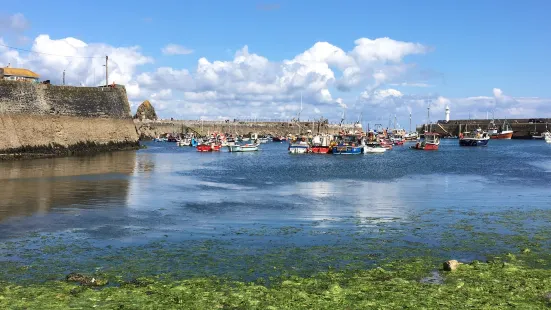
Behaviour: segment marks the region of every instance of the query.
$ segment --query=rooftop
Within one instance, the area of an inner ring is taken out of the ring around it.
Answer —
[[[20,68],[16,68],[4,67],[6,68],[1,68],[3,72],[4,75],[15,76],[27,77],[34,78],[39,78],[38,74],[27,69]]]

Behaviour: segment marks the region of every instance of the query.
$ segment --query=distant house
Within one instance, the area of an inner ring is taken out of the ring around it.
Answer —
[[[38,82],[39,76],[38,74],[27,69],[17,68],[3,67],[5,68],[0,68],[0,79],[4,80],[27,81],[34,82]]]

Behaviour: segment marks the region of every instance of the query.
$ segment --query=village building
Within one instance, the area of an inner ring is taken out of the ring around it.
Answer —
[[[38,74],[27,69],[19,68],[3,67],[5,68],[0,68],[0,80],[4,80],[25,81],[34,82],[38,83],[39,78]]]

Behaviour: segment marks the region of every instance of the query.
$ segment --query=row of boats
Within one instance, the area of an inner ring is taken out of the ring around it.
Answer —
[[[438,150],[440,143],[440,134],[432,132],[425,132],[419,136],[415,133],[407,133],[403,130],[395,130],[389,131],[385,130],[364,132],[360,130],[341,132],[337,135],[321,134],[313,135],[309,129],[305,135],[271,136],[260,137],[256,134],[252,134],[248,137],[234,136],[227,134],[212,133],[211,135],[202,138],[189,135],[182,137],[169,137],[154,139],[158,141],[176,142],[178,146],[189,146],[194,147],[200,152],[217,152],[226,147],[229,152],[253,152],[258,151],[260,145],[271,141],[283,143],[289,141],[288,152],[292,154],[305,154],[309,153],[320,154],[350,155],[372,153],[382,153],[396,146],[403,145],[407,140],[416,142],[410,148],[416,150]],[[490,139],[511,139],[513,132],[504,124],[501,131],[490,127],[488,131],[484,131],[480,127],[473,131],[466,130],[459,135],[459,146],[487,146]],[[551,143],[551,133],[547,131],[542,133],[542,137],[547,143]]]

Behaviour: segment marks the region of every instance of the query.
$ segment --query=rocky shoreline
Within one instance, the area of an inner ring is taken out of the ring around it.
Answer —
[[[103,152],[108,152],[134,150],[140,149],[140,144],[136,141],[128,141],[124,142],[111,142],[104,144],[92,142],[80,142],[76,144],[68,146],[64,146],[53,143],[49,145],[33,147],[26,146],[14,149],[3,150],[0,154],[0,161],[13,160],[30,159],[75,156],[91,155]]]

